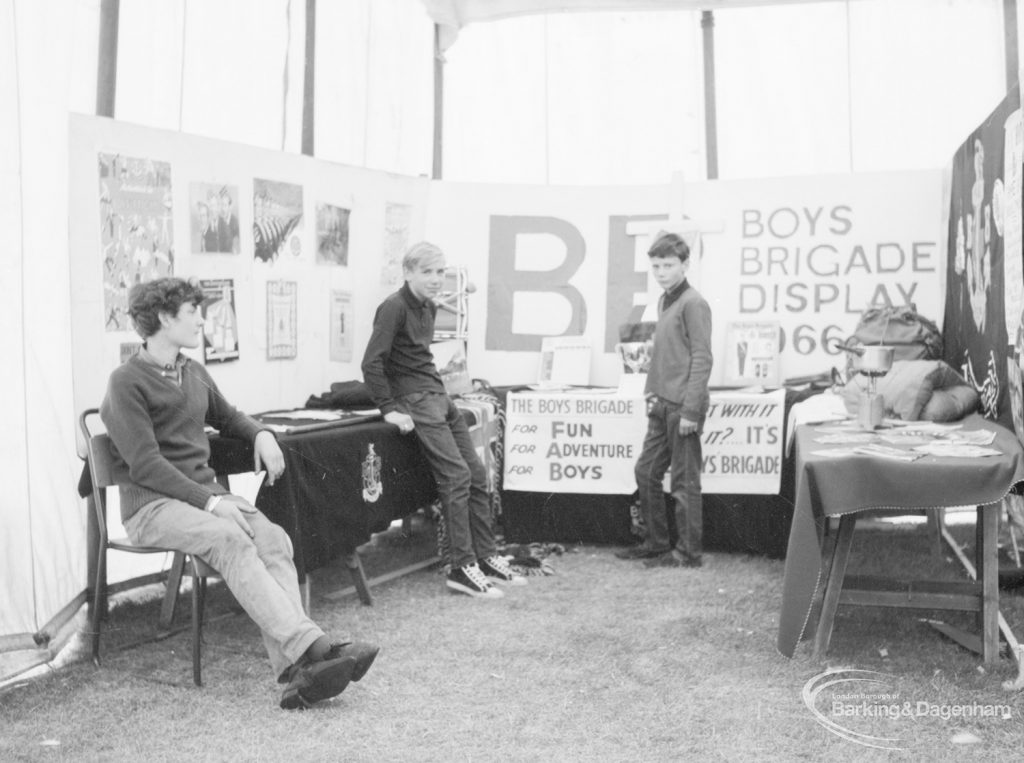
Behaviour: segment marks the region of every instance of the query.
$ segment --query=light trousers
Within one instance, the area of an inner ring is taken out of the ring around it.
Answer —
[[[259,628],[276,677],[301,657],[309,646],[324,633],[306,614],[303,608],[291,541],[286,532],[259,512],[243,515],[256,536],[252,538],[233,520],[221,518],[179,500],[163,498],[143,506],[124,523],[127,534],[134,544],[167,547],[197,556],[218,572],[238,602]]]

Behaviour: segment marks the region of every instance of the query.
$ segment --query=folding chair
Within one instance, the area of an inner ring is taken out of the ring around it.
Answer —
[[[196,686],[201,686],[201,658],[202,628],[207,578],[219,575],[214,569],[197,557],[169,548],[133,545],[127,538],[111,539],[108,534],[106,518],[106,489],[128,481],[127,468],[115,464],[110,438],[104,433],[94,433],[89,424],[89,418],[98,417],[98,409],[87,409],[80,415],[79,423],[85,442],[86,454],[92,485],[92,493],[89,499],[96,527],[96,546],[95,571],[90,612],[93,662],[98,667],[100,663],[100,644],[101,622],[107,615],[107,600],[106,559],[108,551],[113,550],[138,554],[173,553],[173,560],[167,576],[167,589],[161,613],[161,627],[169,628],[174,616],[182,576],[186,573],[192,578],[192,645],[193,679]]]

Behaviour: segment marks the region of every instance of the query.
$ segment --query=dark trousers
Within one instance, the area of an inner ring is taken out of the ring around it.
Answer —
[[[415,423],[414,429],[436,480],[450,539],[453,567],[461,567],[495,554],[496,546],[493,533],[486,471],[477,454],[462,414],[447,394],[430,392],[409,394],[398,398]]]
[[[648,415],[648,428],[635,470],[641,510],[647,529],[646,545],[653,550],[669,550],[671,546],[668,516],[663,488],[663,480],[666,470],[671,466],[670,486],[673,500],[678,539],[674,547],[687,558],[700,559],[702,552],[702,508],[701,475],[702,458],[701,435],[697,433],[681,436],[678,431],[680,413],[677,405],[656,399],[651,405]]]

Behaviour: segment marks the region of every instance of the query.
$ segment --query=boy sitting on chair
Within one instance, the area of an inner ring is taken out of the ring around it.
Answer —
[[[434,301],[444,284],[445,258],[439,247],[423,241],[410,247],[403,257],[404,286],[381,302],[374,317],[373,328],[362,362],[363,378],[386,421],[397,426],[402,434],[415,433],[435,478],[450,538],[452,570],[445,581],[449,590],[475,597],[494,599],[505,595],[495,584],[526,585],[527,579],[513,571],[496,551],[485,468],[478,457],[462,414],[448,395],[436,367],[430,345],[433,338],[437,305]]]
[[[205,297],[199,288],[180,278],[162,278],[134,286],[129,295],[129,314],[144,343],[140,351],[112,372],[100,413],[119,458],[127,465],[131,483],[119,486],[122,521],[133,544],[171,548],[199,557],[220,574],[231,592],[260,629],[277,681],[286,685],[279,705],[286,709],[303,708],[341,693],[351,681],[359,681],[369,668],[380,648],[366,643],[333,643],[303,610],[291,543],[286,533],[246,500],[225,491],[209,466],[210,448],[204,427],[207,423],[226,435],[254,442],[255,470],[265,468],[270,485],[284,472],[284,457],[272,433],[228,403],[204,367],[179,353],[182,347],[196,348],[203,339],[203,320],[197,307]]]

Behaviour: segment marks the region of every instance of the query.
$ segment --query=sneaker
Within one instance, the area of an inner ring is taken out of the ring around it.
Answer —
[[[649,559],[661,556],[669,551],[669,549],[652,549],[646,545],[640,544],[640,545],[629,547],[615,553],[616,558],[626,560]]]
[[[526,577],[514,571],[502,557],[496,555],[478,561],[478,567],[485,576],[496,583],[517,586],[527,585],[528,582]]]
[[[454,591],[467,594],[474,597],[494,599],[503,597],[504,593],[489,582],[476,563],[453,569],[448,575],[446,581],[446,586]]]
[[[285,709],[307,709],[315,703],[338,695],[345,689],[351,680],[356,667],[356,659],[351,655],[314,661],[304,657],[287,669],[282,676],[283,682],[287,682],[280,701],[280,708]]]
[[[646,568],[668,567],[673,568],[698,568],[702,567],[702,561],[700,557],[692,557],[686,556],[676,550],[672,550],[655,557],[646,559],[643,563]]]
[[[330,659],[350,657],[354,660],[354,665],[351,680],[357,682],[366,674],[380,650],[379,646],[363,642],[337,642],[332,644],[324,659]]]

